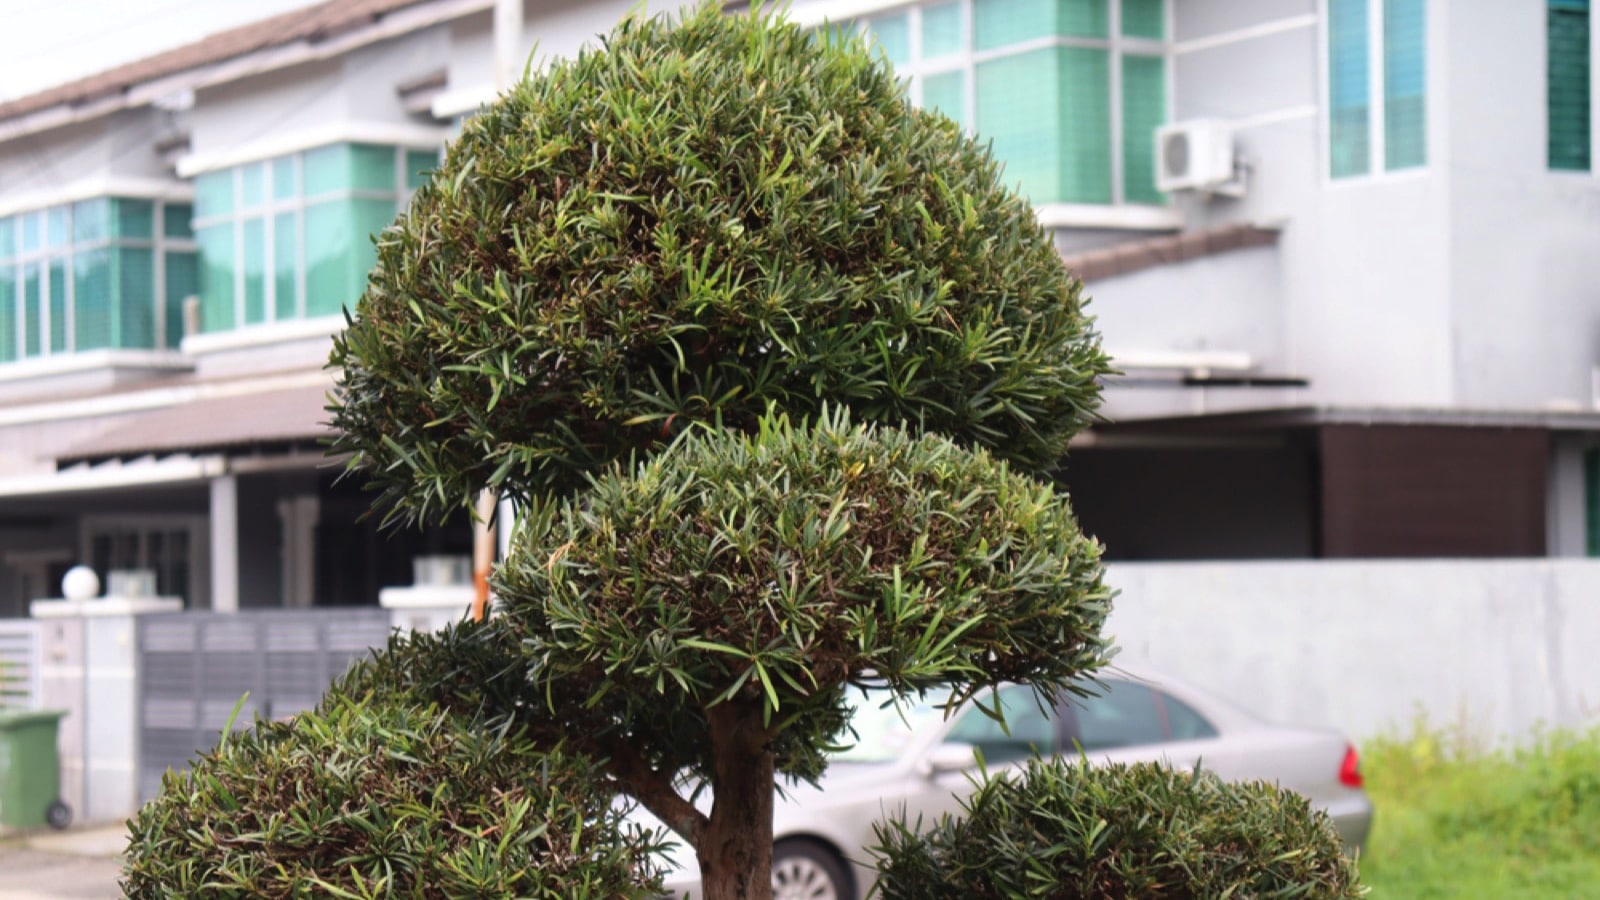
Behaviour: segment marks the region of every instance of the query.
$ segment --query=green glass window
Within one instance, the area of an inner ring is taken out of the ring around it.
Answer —
[[[169,203],[163,207],[163,237],[186,240],[193,240],[192,220],[193,216],[193,207],[187,204]]]
[[[1588,171],[1591,167],[1591,108],[1590,13],[1588,0],[1549,0],[1547,10],[1547,150],[1549,167],[1554,170]]]
[[[118,293],[116,308],[116,325],[117,345],[126,348],[155,346],[156,321],[154,251],[146,247],[121,247],[117,249]]]
[[[1042,37],[1072,37],[1103,38],[1109,35],[1108,0],[973,0],[975,42],[978,49],[987,50]]]
[[[64,247],[69,243],[67,208],[60,206],[46,209],[46,247],[51,248],[59,248]]]
[[[95,198],[75,203],[72,208],[73,236],[75,242],[88,242],[105,240],[111,236],[111,202],[109,198]]]
[[[1368,0],[1328,0],[1329,69],[1331,155],[1331,173],[1335,178],[1368,173],[1370,166],[1370,101],[1368,39]]]
[[[877,45],[892,64],[902,65],[910,60],[910,34],[908,20],[905,13],[872,20],[868,24],[868,30]]]
[[[1157,40],[1163,39],[1165,30],[1165,8],[1163,0],[1121,0],[1121,32],[1124,36]]]
[[[18,305],[16,267],[8,263],[0,263],[0,363],[16,361],[19,354],[17,329]]]
[[[265,219],[253,217],[242,221],[242,253],[241,264],[243,279],[244,323],[255,324],[267,321],[266,261],[267,257]]]
[[[165,284],[163,303],[165,346],[174,348],[179,346],[184,334],[184,305],[187,297],[199,295],[197,254],[191,252],[167,252],[164,256]]]
[[[960,125],[965,126],[965,70],[955,70],[926,76],[923,82],[922,107],[940,112]]]
[[[23,266],[23,328],[24,334],[23,347],[24,357],[34,357],[40,355],[43,349],[41,338],[44,321],[43,291],[41,266],[37,263],[30,263]]]
[[[41,223],[41,213],[26,213],[21,216],[21,231],[20,250],[24,253],[38,249],[41,245],[42,230]]]
[[[113,346],[114,324],[111,252],[108,247],[101,247],[74,255],[74,312],[75,350],[87,350]]]
[[[1425,164],[1425,107],[1424,0],[1384,0],[1385,166],[1388,170],[1416,167]]]
[[[274,219],[274,256],[273,267],[274,289],[274,317],[279,320],[297,317],[300,313],[300,303],[298,293],[299,228],[296,214],[292,212],[278,214]]]
[[[47,262],[49,295],[49,348],[52,353],[64,353],[68,348],[68,325],[69,321],[68,304],[67,270],[65,257],[54,257]],[[63,216],[62,223],[63,236],[65,231],[65,220]]]
[[[155,204],[149,200],[125,198],[119,198],[114,201],[116,213],[116,237],[127,239],[148,240],[154,238],[154,218]]]
[[[16,227],[16,218],[6,217],[8,218],[0,218],[0,260],[11,259],[15,254],[17,249],[15,237]]]
[[[335,315],[358,298],[376,256],[368,237],[393,222],[409,192],[425,184],[438,164],[438,151],[369,144],[343,143],[319,147],[216,174],[235,177],[239,183],[240,207],[215,217],[197,216],[200,261],[198,275],[203,308],[202,329],[209,332],[297,318]]]
[[[936,59],[961,53],[966,45],[964,19],[960,2],[953,2],[927,7],[922,10],[922,56],[926,59]]]
[[[234,293],[234,230],[232,223],[197,229],[196,238],[202,263],[199,272],[199,295],[201,299],[201,330],[207,333],[234,328],[235,324]]]
[[[279,200],[292,199],[298,195],[299,189],[296,173],[296,157],[292,155],[278,158],[272,161],[271,173],[273,200]]]
[[[1165,197],[1156,189],[1154,141],[1155,130],[1165,121],[1165,66],[1162,58],[1130,55],[1123,55],[1122,92],[1123,156],[1125,197],[1129,202],[1160,203]]]
[[[417,190],[426,184],[429,180],[433,171],[438,168],[439,162],[438,152],[434,151],[407,150],[405,158],[406,162],[406,185],[408,190]]]
[[[233,209],[233,170],[205,173],[195,177],[195,195],[194,214],[196,219],[206,219],[229,214]]]
[[[246,209],[253,209],[262,205],[266,199],[266,163],[252,163],[240,168],[240,207]]]

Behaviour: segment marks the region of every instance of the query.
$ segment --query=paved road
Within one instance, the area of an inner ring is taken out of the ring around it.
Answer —
[[[120,862],[116,855],[126,839],[120,825],[107,828],[90,828],[61,833],[45,833],[28,837],[13,835],[0,842],[0,900],[99,900],[122,897],[119,886]]]

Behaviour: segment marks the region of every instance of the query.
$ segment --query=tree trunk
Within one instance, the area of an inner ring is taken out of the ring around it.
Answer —
[[[714,754],[713,805],[698,853],[704,900],[771,900],[772,821],[775,785],[775,759],[771,749],[771,734],[762,724],[760,704],[741,701],[721,704],[708,712]]]

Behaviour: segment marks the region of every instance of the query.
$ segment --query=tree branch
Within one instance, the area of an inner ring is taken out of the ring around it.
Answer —
[[[606,769],[622,788],[698,852],[708,826],[708,817],[680,795],[673,786],[671,776],[654,770],[633,748],[621,745],[611,748]]]

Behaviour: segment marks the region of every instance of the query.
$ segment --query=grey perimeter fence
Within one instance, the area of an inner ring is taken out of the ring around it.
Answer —
[[[38,624],[30,620],[0,620],[0,710],[9,709],[27,710],[37,708],[40,694],[40,637]]]
[[[190,612],[141,616],[137,627],[140,799],[146,802],[158,793],[164,771],[183,768],[196,754],[214,747],[236,706],[248,694],[239,711],[235,728],[248,727],[255,717],[282,718],[313,707],[333,679],[386,642],[392,625],[388,612],[380,609],[344,609],[336,610],[279,610],[222,614]]]

